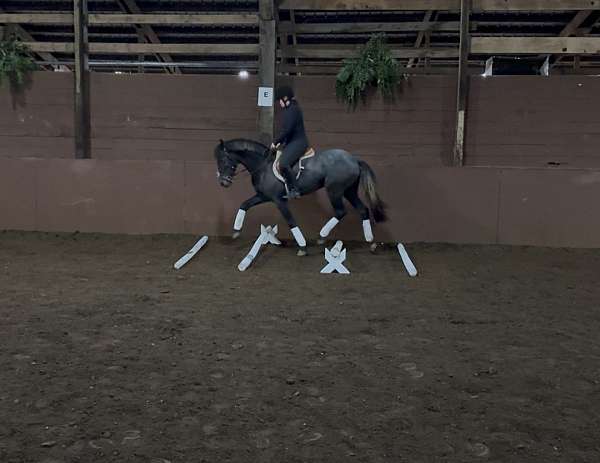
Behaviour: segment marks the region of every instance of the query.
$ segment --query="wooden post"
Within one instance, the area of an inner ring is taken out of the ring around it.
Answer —
[[[138,43],[145,43],[145,39],[144,35],[140,29],[137,29],[137,33]],[[141,54],[139,55],[138,56],[138,60],[140,63],[145,61],[145,55]],[[144,73],[144,68],[142,65],[138,65],[138,73]]]
[[[468,62],[470,47],[470,22],[471,0],[461,0],[460,42],[460,48],[458,78],[456,128],[456,136],[454,150],[453,162],[455,166],[464,166],[464,152],[467,105],[469,86]]]
[[[259,20],[260,40],[258,76],[259,80],[259,86],[264,87],[274,88],[275,82],[276,48],[276,28],[274,0],[259,0]],[[274,113],[274,107],[259,107],[259,138],[262,143],[271,144],[273,137]]]
[[[295,12],[293,9],[290,9],[290,20],[292,27],[292,42],[293,46],[297,46],[298,44],[296,30],[295,32],[296,27]],[[300,61],[300,59],[296,57],[295,60],[295,65],[299,67]]]
[[[87,0],[74,0],[74,35],[75,77],[74,102],[75,122],[74,126],[75,132],[75,157],[79,159],[86,159],[91,157],[90,124],[90,102],[89,79],[88,40],[88,13]]]

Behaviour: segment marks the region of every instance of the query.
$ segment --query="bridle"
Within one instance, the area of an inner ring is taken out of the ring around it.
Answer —
[[[233,169],[233,173],[230,175],[223,175],[217,170],[217,177],[226,181],[233,184],[233,180],[238,174],[237,169],[237,165],[241,163],[230,155],[225,147],[222,147],[221,150],[224,156],[234,165]],[[268,156],[266,156],[267,152],[271,150],[267,147],[263,153],[263,160],[257,168],[252,171],[248,170],[244,165],[240,172],[241,173],[247,173],[251,176],[262,169],[268,164],[269,160]]]

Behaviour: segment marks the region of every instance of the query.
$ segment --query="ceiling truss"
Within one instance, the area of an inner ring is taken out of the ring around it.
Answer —
[[[89,0],[88,24],[90,63],[92,69],[102,71],[194,73],[219,72],[237,72],[243,67],[251,71],[257,68],[259,43],[258,0],[172,1],[167,12],[159,0]],[[407,72],[439,74],[458,68],[459,56],[460,0],[290,0],[279,0],[278,29],[278,64],[280,73],[333,74],[345,59],[353,56],[373,33],[385,32],[393,52]],[[472,0],[470,35],[469,69],[478,70],[491,55],[550,56],[553,72],[597,73],[600,63],[600,0]],[[42,64],[52,68],[71,68],[73,60],[73,15],[67,0],[45,0],[42,4],[33,0],[4,0],[0,13],[0,25],[10,29],[28,45]]]

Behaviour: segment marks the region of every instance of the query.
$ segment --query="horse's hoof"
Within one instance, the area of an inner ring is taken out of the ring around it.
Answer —
[[[317,240],[317,244],[320,245],[324,245],[326,241],[326,239],[324,238],[320,238]]]
[[[306,248],[300,248],[297,252],[297,256],[302,257],[307,255],[307,252]]]
[[[370,247],[370,251],[371,253],[375,253],[377,249],[377,243],[371,243]]]
[[[241,233],[242,232],[236,231],[232,234],[232,239],[234,239],[234,240],[240,237]]]

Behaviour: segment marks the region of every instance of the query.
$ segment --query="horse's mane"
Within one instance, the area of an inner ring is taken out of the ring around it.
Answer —
[[[254,140],[241,138],[225,141],[224,144],[225,148],[229,151],[238,152],[236,153],[242,154],[245,152],[249,151],[260,154],[264,154],[267,149],[268,149],[266,145]]]

